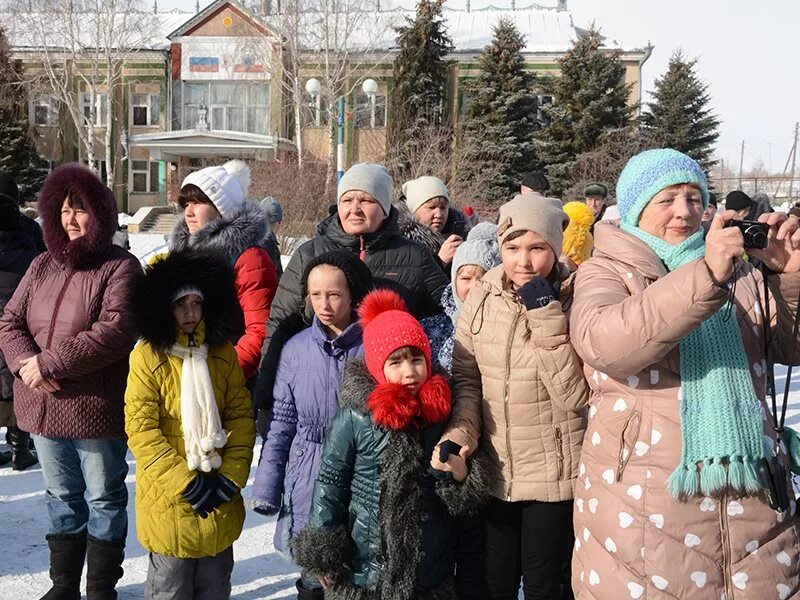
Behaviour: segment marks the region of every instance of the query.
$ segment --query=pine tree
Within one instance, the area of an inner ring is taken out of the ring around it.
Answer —
[[[576,40],[571,49],[558,61],[562,76],[552,79],[550,89],[553,94],[553,104],[544,109],[546,123],[537,145],[540,158],[545,164],[552,191],[558,195],[571,185],[571,170],[578,156],[591,150],[598,144],[603,133],[627,126],[633,113],[633,108],[627,104],[631,86],[624,83],[624,67],[620,61],[618,52],[601,51],[602,38],[598,30],[593,27],[585,35]]]
[[[45,177],[46,172],[42,161],[29,134],[29,126],[27,116],[27,100],[24,96],[20,99],[20,92],[25,89],[22,85],[22,69],[20,61],[12,61],[10,45],[6,37],[4,29],[0,26],[0,149],[0,172],[14,177],[19,187],[21,199],[32,199],[38,191]]]
[[[642,118],[644,133],[651,142],[661,147],[669,147],[685,153],[695,159],[707,173],[716,161],[711,159],[714,149],[714,145],[719,135],[718,129],[720,122],[709,107],[710,98],[707,92],[708,86],[698,76],[695,69],[697,60],[688,60],[678,51],[671,57],[666,74],[655,82],[654,101],[647,104],[647,109]]]
[[[476,191],[478,198],[498,203],[506,202],[518,190],[522,173],[539,167],[534,148],[534,137],[538,128],[537,114],[538,102],[536,92],[537,78],[525,69],[524,59],[521,52],[525,45],[525,39],[511,20],[501,19],[494,27],[492,41],[482,52],[479,58],[480,74],[474,79],[466,82],[464,87],[469,101],[462,127],[463,144],[479,151],[481,157],[475,157],[475,168],[494,170],[495,174],[489,182]]]
[[[449,64],[445,56],[453,50],[452,40],[447,34],[442,14],[443,0],[420,0],[416,8],[415,20],[407,19],[406,24],[397,28],[397,44],[399,51],[393,63],[393,75],[394,87],[390,101],[389,113],[391,118],[389,136],[393,154],[401,163],[415,155],[415,146],[425,143],[419,134],[421,130],[441,122],[444,110]]]

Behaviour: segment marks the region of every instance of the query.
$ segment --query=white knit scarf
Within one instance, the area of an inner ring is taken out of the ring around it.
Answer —
[[[222,427],[207,362],[208,352],[208,345],[204,344],[199,347],[185,347],[175,343],[169,353],[182,359],[181,388],[181,418],[188,469],[206,472],[220,468],[222,460],[216,449],[223,447],[227,441],[227,434]]]

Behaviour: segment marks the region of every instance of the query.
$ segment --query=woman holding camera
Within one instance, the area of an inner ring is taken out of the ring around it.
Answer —
[[[769,496],[786,478],[789,466],[784,444],[776,443],[775,419],[766,401],[765,335],[770,338],[773,360],[784,363],[800,361],[800,349],[791,335],[800,289],[800,235],[797,218],[775,213],[759,217],[768,230],[767,249],[746,248],[741,228],[725,226],[736,217],[732,210],[715,216],[704,243],[700,220],[708,201],[707,180],[701,168],[690,158],[672,149],[644,151],[629,161],[616,184],[621,224],[600,223],[595,230],[595,254],[578,272],[571,321],[571,336],[592,389],[587,429],[575,493],[573,583],[576,599],[663,598],[726,598],[730,600],[794,597],[800,586],[796,505],[790,485],[783,512],[770,507]],[[763,276],[740,258],[746,252],[763,260],[776,274],[768,278],[769,300],[765,299]],[[760,471],[771,471],[779,482],[770,486]]]

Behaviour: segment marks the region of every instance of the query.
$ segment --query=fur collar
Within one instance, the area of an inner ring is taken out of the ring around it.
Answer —
[[[397,223],[400,233],[405,237],[426,247],[432,254],[437,255],[445,239],[442,235],[432,230],[420,222],[410,211],[405,201],[401,201],[393,204],[398,213],[398,219]]]
[[[420,428],[446,421],[449,416],[451,407],[451,392],[447,381],[441,374],[434,374],[422,387],[416,396],[409,393],[404,385],[387,383],[378,384],[368,371],[363,360],[353,360],[346,365],[339,397],[340,405],[360,413],[370,415],[376,424],[386,429],[400,431],[415,423]]]
[[[258,204],[247,200],[242,208],[235,214],[215,220],[193,235],[189,233],[185,219],[179,217],[169,241],[170,251],[181,250],[189,248],[207,251],[224,256],[229,264],[233,265],[242,253],[250,247],[269,248],[269,237],[271,232],[265,212]]]
[[[48,176],[40,193],[38,201],[38,211],[42,221],[44,240],[48,250],[55,260],[72,268],[89,268],[99,265],[109,252],[118,223],[116,202],[112,193],[89,168],[76,163],[70,163],[58,167]],[[91,217],[87,233],[78,239],[70,241],[61,224],[60,210],[67,195],[78,195],[83,201],[84,207]]]

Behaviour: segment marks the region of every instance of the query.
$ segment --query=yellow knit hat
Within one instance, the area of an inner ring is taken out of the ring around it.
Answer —
[[[590,257],[593,249],[594,240],[590,230],[594,222],[594,215],[591,209],[583,202],[573,201],[564,204],[563,210],[570,218],[569,224],[563,234],[562,253],[570,258],[578,266]]]

